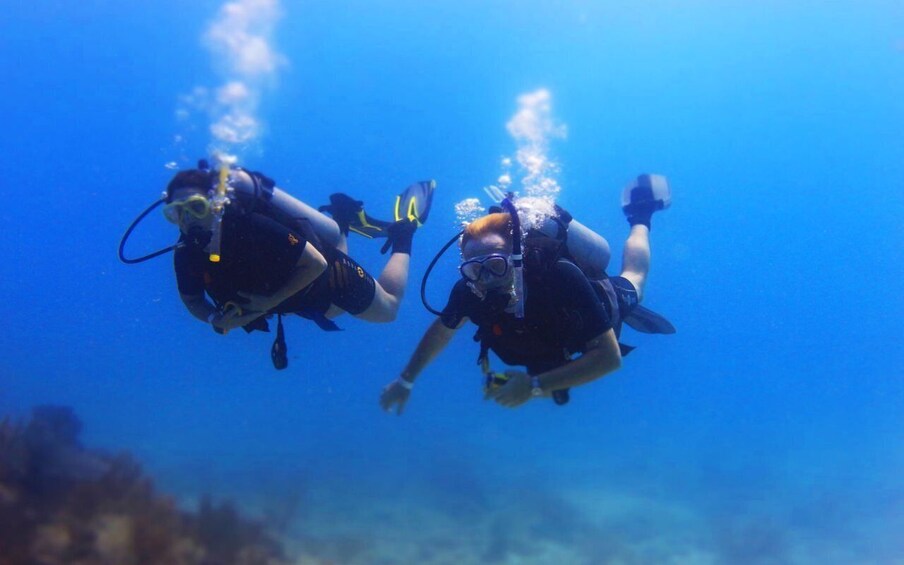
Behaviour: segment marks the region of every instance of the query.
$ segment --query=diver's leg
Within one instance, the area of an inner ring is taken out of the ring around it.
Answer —
[[[360,319],[373,322],[390,322],[395,319],[407,284],[413,235],[416,230],[416,223],[406,219],[391,225],[387,231],[387,246],[392,248],[392,254],[379,277],[376,281],[356,262],[344,253],[333,252],[329,260],[331,297],[332,305],[326,314],[328,318],[347,312]]]
[[[389,322],[395,319],[406,287],[410,261],[409,253],[396,252],[391,255],[378,280],[376,280],[361,267],[354,259],[337,251],[331,251],[328,258],[329,279],[331,305],[326,313],[326,317],[331,319],[347,312],[360,319],[372,322]]]
[[[400,304],[404,295],[408,277],[410,261],[410,255],[406,253],[393,253],[376,282],[374,299],[368,308],[355,316],[361,319],[373,322],[391,322],[396,318]]]
[[[417,223],[408,219],[403,219],[390,225],[387,229],[388,242],[384,249],[391,246],[392,252],[390,258],[376,282],[374,299],[370,306],[356,317],[375,322],[389,322],[395,319],[407,285],[413,236],[417,228]]]
[[[650,265],[650,229],[652,215],[658,211],[667,209],[671,202],[671,192],[667,179],[662,175],[642,174],[626,186],[622,194],[622,208],[631,228],[623,253],[622,276],[630,281],[636,289],[638,302],[642,301],[644,288]]]
[[[634,286],[637,292],[638,302],[642,301],[644,292],[644,286],[650,267],[651,255],[649,229],[645,224],[636,224],[632,226],[624,247],[623,256],[622,271],[621,276],[629,280]]]
[[[348,239],[347,234],[340,231],[338,238],[336,241],[335,248],[340,251],[344,254],[348,254]]]

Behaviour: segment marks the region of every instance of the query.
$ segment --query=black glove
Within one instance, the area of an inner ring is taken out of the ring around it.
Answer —
[[[381,253],[385,254],[391,247],[393,253],[402,253],[410,255],[412,246],[413,236],[417,228],[417,224],[409,219],[405,218],[390,225],[387,229],[388,234],[387,241],[381,249]]]

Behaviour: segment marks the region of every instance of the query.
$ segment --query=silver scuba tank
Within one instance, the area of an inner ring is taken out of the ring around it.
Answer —
[[[568,254],[574,259],[576,265],[591,279],[603,278],[611,257],[610,247],[606,239],[600,235],[573,218],[567,226],[567,235],[565,242]],[[561,224],[553,217],[548,217],[536,228],[547,236],[554,238],[557,237]]]
[[[271,212],[287,221],[302,219],[307,220],[322,243],[331,247],[335,247],[339,245],[341,234],[337,223],[316,209],[297,199],[288,193],[275,186],[271,188],[260,186],[260,182],[252,177],[247,171],[240,169],[233,169],[230,173],[229,185],[233,193],[229,198],[235,198],[239,201],[256,202],[261,198],[272,208]]]

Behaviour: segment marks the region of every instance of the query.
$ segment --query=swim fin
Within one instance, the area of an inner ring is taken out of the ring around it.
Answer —
[[[672,334],[676,333],[675,327],[666,319],[662,316],[640,305],[636,305],[631,309],[630,313],[624,317],[623,321],[631,327],[636,330],[643,333],[658,334]]]
[[[338,224],[342,232],[347,235],[351,231],[368,238],[375,238],[388,237],[386,230],[391,223],[370,217],[364,210],[362,201],[356,200],[343,193],[335,193],[330,196],[330,205],[319,206],[319,210],[328,212]]]
[[[358,213],[355,221],[349,225],[349,229],[365,237],[372,238],[378,238],[387,237],[386,229],[392,224],[388,222],[371,218],[362,208]]]
[[[414,222],[419,226],[423,225],[426,221],[432,204],[433,195],[437,183],[433,180],[417,182],[411,185],[396,198],[394,210],[394,218],[396,222],[406,218]]]
[[[642,174],[624,188],[621,199],[622,210],[631,225],[642,224],[650,227],[651,215],[657,211],[667,209],[671,203],[671,191],[667,180],[665,176],[653,174]]]

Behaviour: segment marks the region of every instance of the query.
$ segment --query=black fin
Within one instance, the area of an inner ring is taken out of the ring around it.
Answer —
[[[631,327],[639,332],[651,334],[672,334],[676,333],[675,327],[666,319],[662,316],[644,307],[637,305],[625,316],[623,321]]]

